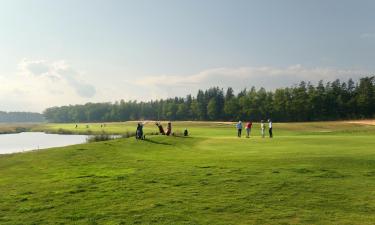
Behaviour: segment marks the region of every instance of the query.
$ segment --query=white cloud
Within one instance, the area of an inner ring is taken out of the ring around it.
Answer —
[[[146,87],[158,93],[158,95],[163,97],[168,96],[174,96],[177,92],[181,95],[190,93],[195,94],[196,91],[201,88],[207,88],[215,86],[224,87],[232,87],[238,90],[244,88],[248,88],[252,86],[258,87],[264,87],[268,89],[274,89],[278,87],[283,87],[297,84],[301,81],[306,81],[317,82],[320,80],[330,81],[338,78],[344,80],[351,78],[355,79],[367,73],[365,71],[353,70],[343,70],[332,68],[307,68],[300,65],[295,65],[284,68],[272,67],[250,67],[228,68],[215,68],[202,71],[196,74],[186,75],[168,75],[152,76],[141,78],[135,81],[135,84]]]
[[[96,92],[95,87],[79,79],[79,73],[70,66],[65,62],[63,61],[49,62],[45,60],[36,60],[32,61],[24,60],[19,64],[19,68],[22,74],[26,75],[35,76],[43,76],[52,80],[56,82],[62,81],[67,83],[70,87],[74,89],[76,93],[80,96],[89,98],[94,96]]]
[[[75,70],[64,61],[49,62],[45,60],[22,60],[19,64],[17,73],[5,76],[0,76],[0,110],[16,110],[41,111],[46,108],[52,106],[66,104],[83,103],[88,101],[95,95],[96,91],[94,87],[83,81],[79,78],[81,74]]]
[[[50,66],[45,60],[41,60],[29,61],[24,59],[24,60],[19,63],[19,67],[22,72],[27,73],[29,73],[33,75],[42,75],[47,73],[50,72]]]
[[[23,60],[19,65],[18,71],[15,75],[0,76],[0,110],[43,111],[46,107],[74,104],[82,104],[89,101],[94,102],[116,101],[122,99],[131,100],[147,100],[186,95],[191,94],[195,95],[198,90],[216,86],[225,88],[232,87],[237,90],[254,86],[258,88],[263,87],[270,89],[289,86],[297,84],[301,81],[310,81],[315,83],[320,80],[331,81],[338,78],[344,80],[351,78],[356,79],[370,74],[365,71],[353,70],[345,70],[333,68],[308,68],[301,65],[295,65],[283,68],[270,66],[258,67],[216,68],[204,70],[195,74],[185,75],[160,75],[141,77],[131,79],[125,74],[110,77],[94,76],[89,80],[97,85],[98,89],[82,80],[85,74],[75,69],[64,61],[30,60]]]

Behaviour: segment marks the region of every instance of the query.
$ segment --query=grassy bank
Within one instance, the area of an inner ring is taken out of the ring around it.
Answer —
[[[0,134],[4,134],[17,133],[30,131],[38,126],[42,126],[40,124],[32,123],[0,123]]]
[[[0,156],[0,224],[372,224],[375,219],[375,127],[341,122],[274,124],[275,139],[259,137],[259,124],[255,125],[252,138],[236,138],[234,125],[225,123],[199,123],[181,122],[173,124],[176,130],[188,128],[192,136],[186,138],[180,137],[151,136],[145,141],[138,141],[133,138],[121,139],[25,153]],[[113,133],[134,130],[134,123],[106,124],[107,133]],[[76,129],[73,124],[46,124],[43,129]],[[92,132],[101,131],[100,124],[89,124]],[[151,132],[157,130],[153,124],[147,124],[144,131]],[[84,124],[80,129],[86,129]]]

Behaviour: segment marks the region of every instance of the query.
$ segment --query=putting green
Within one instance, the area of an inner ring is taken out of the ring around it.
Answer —
[[[373,224],[375,219],[375,126],[341,122],[296,123],[274,124],[274,139],[260,138],[259,124],[254,125],[252,138],[237,138],[234,124],[202,122],[179,122],[173,124],[175,130],[182,131],[185,127],[189,129],[190,137],[147,136],[147,141],[138,141],[133,138],[123,139],[0,156],[0,224]],[[108,123],[104,128],[97,124],[79,124],[77,129],[74,124],[45,124],[32,129],[55,132],[61,129],[83,134],[89,129],[94,133],[121,133],[135,130],[134,123]],[[145,132],[154,132],[158,129],[152,122],[145,125]]]

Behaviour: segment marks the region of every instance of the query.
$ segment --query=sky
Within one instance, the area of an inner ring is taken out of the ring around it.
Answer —
[[[41,112],[48,107],[91,102],[112,102],[123,99],[143,101],[191,94],[195,95],[197,90],[217,86],[224,88],[231,87],[238,91],[253,86],[272,90],[276,88],[296,85],[302,80],[315,83],[320,80],[329,81],[336,79],[346,80],[350,78],[357,79],[364,76],[375,75],[375,0],[317,0],[311,1],[289,0],[128,0],[0,0],[0,111],[30,111]]]

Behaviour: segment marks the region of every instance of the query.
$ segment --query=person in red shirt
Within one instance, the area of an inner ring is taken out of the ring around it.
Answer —
[[[246,125],[246,137],[249,138],[250,136],[252,126],[252,122],[250,120]]]

